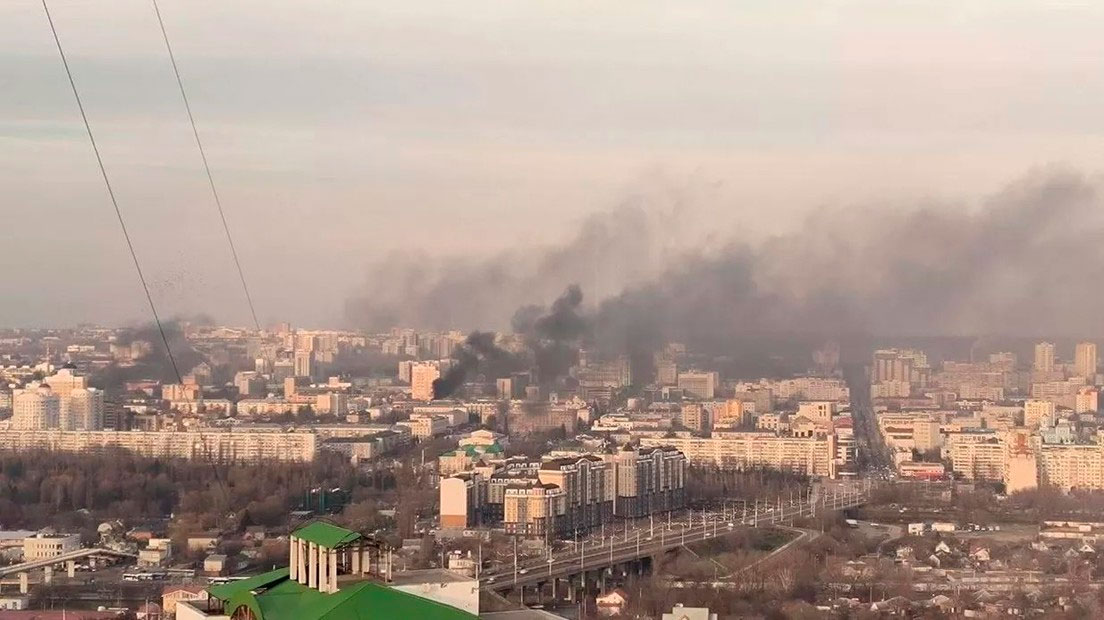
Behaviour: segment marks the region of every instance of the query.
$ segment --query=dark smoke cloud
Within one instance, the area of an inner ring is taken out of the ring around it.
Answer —
[[[595,214],[584,220],[577,233],[564,242],[548,246],[528,245],[483,258],[436,258],[403,251],[370,266],[363,290],[345,302],[345,314],[352,327],[383,331],[400,324],[435,329],[506,329],[518,308],[553,298],[571,284],[580,284],[595,302],[623,290],[626,286],[651,280],[686,246],[681,222],[693,220],[682,216],[688,203],[696,200],[685,190],[656,190],[660,198],[636,196],[609,212]]]
[[[148,342],[151,346],[150,353],[136,360],[134,365],[124,367],[112,366],[95,378],[94,382],[96,386],[104,389],[117,389],[126,381],[142,379],[153,379],[168,383],[176,383],[179,379],[167,352],[160,331],[155,323],[147,323],[142,325],[120,331],[116,339],[117,344],[126,345],[138,341]],[[181,375],[187,374],[192,368],[205,360],[204,355],[194,349],[186,338],[179,320],[171,319],[162,323],[174,359]]]
[[[824,337],[998,334],[1104,336],[1099,283],[1104,275],[1104,221],[1099,180],[1061,169],[1033,172],[974,207],[929,204],[906,208],[839,208],[822,210],[805,219],[791,232],[754,244],[733,230],[729,244],[702,251],[680,240],[686,252],[656,251],[656,225],[641,211],[626,217],[623,210],[597,217],[562,248],[536,252],[536,259],[507,265],[503,258],[454,263],[439,273],[421,272],[431,284],[402,290],[378,307],[364,299],[349,304],[364,327],[385,316],[397,323],[436,326],[482,320],[482,325],[500,327],[503,313],[550,297],[571,282],[590,283],[604,240],[612,240],[622,263],[662,254],[661,269],[653,262],[618,281],[620,290],[600,293],[591,332],[602,351],[643,357],[667,341],[681,341],[698,350],[731,350],[750,339],[779,334],[806,336],[822,341]],[[534,331],[542,313],[525,307],[514,315],[515,327]]]
[[[551,309],[546,312],[544,307],[532,305],[524,306],[517,311],[512,321],[514,332],[523,336],[525,344],[531,355],[541,384],[548,385],[567,375],[570,368],[577,362],[579,345],[590,330],[588,320],[581,312],[583,294],[579,285],[571,283],[553,303]]]
[[[495,333],[475,331],[469,334],[464,343],[456,349],[453,355],[453,364],[445,374],[433,382],[434,398],[439,399],[448,397],[455,393],[465,382],[479,373],[491,379],[507,376],[512,372],[524,368],[524,362],[514,354],[495,345]]]

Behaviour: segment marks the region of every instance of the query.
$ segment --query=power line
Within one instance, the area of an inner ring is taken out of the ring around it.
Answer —
[[[213,177],[197,127],[169,38],[164,23],[157,0],[152,0],[153,5],[172,67],[203,165],[209,184],[214,201],[218,211],[246,300],[257,331],[261,329],[244,274]]]
[[[173,354],[164,328],[158,313],[145,277],[142,270],[134,247],[111,184],[81,99],[61,43],[59,36],[48,7],[47,0],[42,0],[42,4],[66,73],[103,179],[135,268],[147,300],[150,310],[158,329],[174,372],[179,383],[183,383],[182,377]]]

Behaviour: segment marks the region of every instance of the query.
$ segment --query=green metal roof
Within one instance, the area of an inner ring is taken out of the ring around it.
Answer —
[[[242,592],[263,589],[289,576],[289,568],[282,568],[238,581],[233,581],[225,584],[212,586],[208,588],[210,595],[221,600],[228,600]]]
[[[406,617],[422,620],[474,620],[476,616],[450,606],[369,581],[347,584],[336,593],[325,594],[289,579],[286,568],[222,586],[214,586],[209,589],[212,596],[226,602],[226,613],[231,614],[243,605],[252,611],[257,620],[387,620]]]
[[[321,521],[316,521],[293,532],[291,535],[326,548],[336,548],[355,541],[362,537],[359,533],[349,530]]]

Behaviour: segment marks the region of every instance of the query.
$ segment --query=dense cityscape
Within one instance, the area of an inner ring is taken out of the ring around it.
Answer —
[[[1104,372],[1100,359],[1103,263],[1104,3],[976,0],[963,3],[827,2],[397,2],[393,0],[37,0],[0,3],[0,442],[0,620],[966,620],[1104,619]]]
[[[1104,565],[1095,560],[1104,525],[1092,516],[1104,505],[1104,430],[1098,431],[1099,362],[1095,343],[937,341],[929,347],[870,348],[863,358],[832,340],[787,363],[806,369],[786,376],[728,376],[722,363],[671,341],[645,360],[605,355],[542,327],[530,333],[305,330],[284,323],[260,331],[181,320],[170,324],[171,360],[150,328],[20,329],[0,333],[0,461],[4,610],[66,609],[108,617],[238,618],[271,596],[309,608],[321,605],[311,592],[418,608],[445,617],[525,618],[527,614],[659,616],[663,613],[763,614],[779,608],[792,617],[910,615],[1095,613]],[[538,326],[584,319],[575,310],[555,306],[534,320]],[[1024,350],[986,350],[1003,343]]]

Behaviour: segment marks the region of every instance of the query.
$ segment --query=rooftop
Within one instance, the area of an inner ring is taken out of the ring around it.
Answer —
[[[288,569],[284,568],[244,580],[210,588],[211,596],[225,602],[227,612],[231,613],[243,606],[249,609],[257,620],[366,620],[400,618],[417,618],[421,620],[470,620],[477,617],[461,610],[368,580],[343,585],[339,591],[329,594],[317,591],[288,578]]]
[[[332,549],[354,542],[362,537],[359,533],[321,521],[316,521],[297,530],[291,534],[296,537],[320,546]]]

